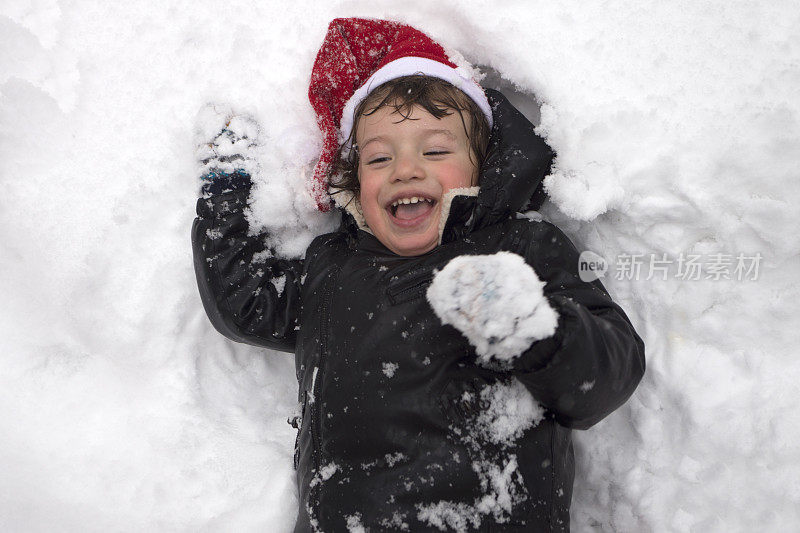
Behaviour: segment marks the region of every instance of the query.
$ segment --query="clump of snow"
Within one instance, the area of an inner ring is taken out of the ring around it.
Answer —
[[[473,506],[462,502],[456,503],[449,501],[440,501],[440,502],[428,504],[419,504],[417,507],[418,510],[417,519],[441,530],[445,531],[449,528],[457,532],[465,532],[470,528],[479,528],[482,520],[477,509]]]
[[[349,533],[366,533],[366,530],[361,521],[362,516],[361,513],[355,513],[354,515],[350,515],[346,516],[346,523]]]
[[[481,487],[485,495],[474,505],[478,512],[485,515],[492,514],[496,522],[503,523],[507,520],[508,513],[511,513],[513,505],[525,500],[525,496],[521,494],[522,478],[518,470],[518,465],[516,455],[510,454],[505,465],[500,465],[487,461],[475,461],[472,466],[481,479]]]
[[[410,527],[408,522],[406,520],[406,514],[395,511],[390,518],[384,518],[379,521],[379,524],[384,528],[388,530],[410,531]]]
[[[313,487],[330,479],[341,468],[334,462],[330,462],[329,464],[323,465],[312,479],[309,486]]]
[[[408,456],[400,452],[396,452],[394,453],[385,455],[384,459],[389,467],[392,467],[399,462],[408,460]]]
[[[312,381],[311,386],[308,391],[306,391],[308,403],[309,405],[313,405],[316,400],[315,394],[316,388],[316,382],[319,372],[319,366],[315,366],[312,372]]]
[[[253,264],[266,262],[267,259],[274,257],[274,253],[268,249],[262,250],[264,251],[254,253],[251,260]]]
[[[281,296],[285,288],[286,282],[286,274],[281,274],[283,275],[271,278],[271,282],[275,288],[278,296]]]
[[[377,459],[363,463],[360,465],[363,470],[368,471],[381,463],[391,468],[396,464],[408,460],[408,456],[401,452],[390,453],[385,454],[382,459]]]
[[[518,255],[508,252],[499,252],[492,255],[473,255],[456,257],[436,274],[427,292],[427,297],[434,311],[444,324],[452,325],[461,331],[474,347],[481,363],[489,365],[493,357],[501,362],[513,359],[529,348],[533,342],[553,335],[557,325],[557,315],[543,295],[544,282],[540,281],[534,270]]]
[[[533,210],[522,213],[516,213],[516,219],[525,219],[530,220],[536,222],[543,221],[544,219],[543,215],[538,211]]]
[[[339,466],[332,462],[320,468],[319,476],[322,481],[327,481],[333,474],[339,470]]]
[[[250,207],[247,214],[252,234],[264,234],[267,245],[274,250],[277,255],[287,258],[299,258],[303,256],[307,247],[316,235],[332,231],[338,226],[340,215],[334,210],[328,213],[322,213],[316,210],[316,205],[307,194],[305,187],[306,175],[313,170],[309,167],[292,171],[287,169],[281,175],[266,176],[263,171],[253,177],[254,186],[251,192]]]
[[[485,78],[485,74],[477,66],[470,64],[458,50],[444,46],[444,50],[446,55],[451,62],[456,65],[456,69],[461,77],[465,79],[471,79],[480,82]]]
[[[219,229],[213,228],[214,229],[210,229],[206,230],[206,234],[208,238],[216,240],[221,238],[223,234],[222,233]]]
[[[544,418],[544,409],[538,404],[529,391],[520,381],[515,378],[507,382],[500,382],[482,389],[480,393],[480,404],[481,408],[475,420],[475,429],[485,440],[506,446],[512,446],[525,430],[537,425]]]
[[[389,378],[393,377],[396,371],[399,367],[398,363],[388,362],[384,362],[382,365],[382,372]]]

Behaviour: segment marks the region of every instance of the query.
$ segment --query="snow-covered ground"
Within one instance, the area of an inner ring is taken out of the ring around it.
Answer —
[[[224,102],[259,119],[269,149],[264,151],[253,216],[266,226],[288,226],[302,218],[311,229],[323,226],[293,192],[312,166],[321,141],[306,94],[311,65],[330,18],[353,15],[389,17],[410,23],[507,79],[498,81],[521,107],[535,114],[534,93],[541,104],[542,131],[560,156],[548,183],[553,201],[544,209],[577,243],[608,261],[604,283],[627,311],[647,343],[648,373],[630,403],[592,429],[576,435],[578,468],[572,517],[575,531],[788,531],[800,529],[800,354],[797,346],[800,306],[800,216],[800,8],[794,0],[549,2],[409,1],[394,5],[372,0],[308,3],[263,2],[3,0],[0,4],[0,518],[1,531],[291,531],[296,505],[291,457],[294,432],[285,419],[296,408],[292,357],[232,344],[211,329],[196,292],[188,237],[197,189],[192,141],[196,113],[206,102]],[[303,234],[284,244],[288,253],[302,247]]]

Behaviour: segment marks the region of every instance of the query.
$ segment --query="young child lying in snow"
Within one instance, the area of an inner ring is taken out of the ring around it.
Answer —
[[[530,123],[497,91],[484,91],[426,35],[399,23],[360,19],[334,19],[315,62],[309,95],[326,140],[316,171],[314,193],[321,210],[328,208],[328,190],[344,213],[340,230],[315,238],[301,261],[275,257],[259,235],[249,235],[244,211],[248,203],[252,146],[258,142],[258,126],[242,117],[226,117],[221,133],[201,148],[206,173],[193,230],[195,264],[202,301],[215,328],[233,340],[295,353],[302,408],[295,457],[300,506],[295,531],[425,531],[429,530],[568,531],[573,478],[572,428],[586,429],[620,406],[631,394],[644,372],[644,346],[622,310],[612,301],[599,281],[584,283],[578,277],[578,252],[560,230],[537,217],[516,215],[542,203],[541,184],[554,156]]]

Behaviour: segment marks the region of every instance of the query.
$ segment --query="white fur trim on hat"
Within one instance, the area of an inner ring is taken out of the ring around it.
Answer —
[[[491,108],[483,89],[470,77],[463,76],[458,70],[438,61],[426,58],[408,56],[391,61],[376,71],[362,86],[357,89],[344,106],[340,123],[340,132],[344,140],[349,138],[352,130],[356,108],[375,88],[391,80],[408,75],[421,74],[441,79],[450,83],[470,97],[479,107],[487,119],[490,129],[493,123]]]

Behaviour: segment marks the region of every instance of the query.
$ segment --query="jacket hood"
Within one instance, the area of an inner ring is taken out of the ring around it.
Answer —
[[[538,209],[546,197],[542,183],[551,168],[554,154],[543,138],[535,133],[535,126],[498,91],[486,88],[494,119],[486,156],[479,174],[479,188],[458,189],[450,191],[442,208],[444,224],[440,231],[442,243],[452,241],[479,229],[497,223],[520,211]],[[358,200],[352,193],[342,191],[334,196],[336,202],[345,212],[343,225],[353,231],[360,229],[371,234],[363,218]]]
[[[446,242],[503,220],[518,212],[539,208],[546,197],[542,182],[550,170],[555,155],[542,137],[535,133],[535,126],[498,91],[491,89],[486,89],[494,117],[494,123],[491,133],[486,157],[481,167],[479,182],[480,190],[477,197],[457,196],[453,199],[441,241]]]

